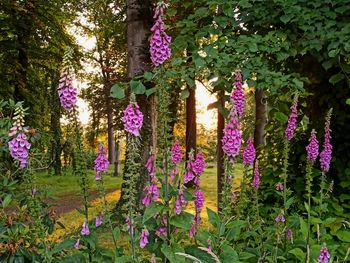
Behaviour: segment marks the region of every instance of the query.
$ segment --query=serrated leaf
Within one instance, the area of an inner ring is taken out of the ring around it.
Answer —
[[[158,204],[160,203],[154,202],[153,202],[146,208],[143,217],[143,224],[149,220],[151,218],[160,212],[164,207],[165,206]]]
[[[111,88],[110,93],[110,97],[112,97],[118,99],[123,99],[125,96],[125,92],[122,86],[118,83],[114,84]]]

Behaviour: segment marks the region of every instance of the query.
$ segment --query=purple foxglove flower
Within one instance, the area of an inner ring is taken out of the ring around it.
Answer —
[[[126,108],[124,111],[124,115],[122,119],[124,126],[125,131],[137,137],[140,136],[140,132],[143,122],[143,115],[139,108],[138,104],[136,102],[134,103],[130,103]]]
[[[242,82],[242,76],[240,72],[238,70],[235,74],[235,83],[232,85],[235,87],[232,91],[232,93],[230,97],[230,99],[234,106],[239,117],[242,117],[244,113],[244,108],[245,100]]]
[[[146,207],[150,205],[153,201],[157,201],[157,200],[159,196],[159,190],[157,186],[156,180],[153,180],[150,185],[145,188],[146,194],[142,201],[142,204],[146,206]]]
[[[196,159],[193,163],[192,168],[193,171],[197,177],[201,175],[204,171],[205,167],[205,161],[203,155],[201,151],[199,151],[196,157]]]
[[[307,159],[312,163],[314,163],[316,160],[319,153],[319,146],[318,141],[316,137],[316,131],[313,129],[311,133],[310,140],[309,138],[309,143],[306,147],[307,155]]]
[[[18,135],[8,142],[10,153],[10,154],[14,159],[19,161],[20,163],[20,168],[23,169],[27,166],[27,161],[29,154],[29,150],[31,146],[32,145],[28,142],[27,137],[24,133],[19,133]]]
[[[74,245],[74,248],[78,250],[79,248],[80,250],[80,239],[78,239]]]
[[[330,259],[330,254],[327,248],[327,246],[326,248],[325,246],[321,248],[320,253],[318,257],[318,263],[328,263]]]
[[[161,16],[159,16],[155,23],[152,27],[151,30],[153,33],[151,37],[150,44],[150,49],[151,59],[154,65],[158,66],[162,64],[168,59],[170,58],[171,54],[171,50],[169,46],[171,41],[171,37],[166,34],[164,30],[165,26]]]
[[[165,236],[166,236],[167,232],[167,228],[165,227],[160,227],[156,230],[156,234],[158,237]]]
[[[86,235],[86,236],[90,234],[90,229],[89,231],[88,223],[86,222],[84,222],[82,227],[81,234],[82,235]]]
[[[255,189],[258,190],[260,186],[260,174],[258,166],[258,162],[256,160],[255,166],[253,180],[252,184]]]
[[[295,129],[296,129],[297,123],[297,111],[298,99],[298,95],[296,95],[294,99],[293,105],[291,107],[291,113],[289,117],[287,127],[285,131],[285,135],[287,139],[287,140],[291,140],[293,138]]]
[[[190,170],[187,170],[184,175],[184,183],[187,183],[193,180],[195,177],[194,173]]]
[[[150,263],[157,263],[156,260],[155,256],[154,255],[153,253],[152,256],[150,260]]]
[[[332,156],[332,150],[333,148],[330,142],[331,137],[330,120],[331,116],[331,112],[330,110],[326,118],[325,129],[324,128],[325,132],[324,139],[323,148],[322,152],[320,154],[320,160],[321,168],[323,172],[328,172],[330,167],[330,163]]]
[[[208,250],[211,251],[212,251],[212,242],[209,238],[207,241],[208,246]]]
[[[181,204],[182,207],[185,208],[186,208],[187,202],[185,198],[182,190],[180,190],[179,193],[179,197]]]
[[[202,209],[204,205],[204,196],[202,191],[198,190],[196,192],[195,190],[194,196],[195,198],[194,203],[196,210],[200,212]]]
[[[283,184],[279,182],[279,183],[276,184],[276,190],[279,191],[283,191],[284,187],[284,185]]]
[[[197,231],[197,224],[194,222],[192,222],[191,227],[189,231],[189,234],[190,238],[193,238],[195,235]]]
[[[102,225],[103,219],[103,215],[100,215],[96,217],[95,220],[95,227],[100,227],[98,226]]]
[[[59,82],[58,92],[60,100],[62,107],[66,110],[70,110],[76,105],[77,99],[77,90],[74,86],[73,88],[72,80],[67,69],[61,75]]]
[[[183,210],[181,208],[181,204],[180,199],[176,199],[175,204],[175,212],[178,216],[181,212]]]
[[[294,239],[293,238],[293,233],[292,229],[288,229],[287,232],[287,238],[290,240]]]
[[[153,177],[155,174],[155,170],[154,166],[155,156],[152,154],[151,154],[148,159],[145,166],[147,170],[151,177]]]
[[[247,145],[245,149],[244,148],[243,159],[243,163],[246,167],[247,166],[253,165],[254,162],[256,157],[256,151],[253,143],[253,139],[251,138],[249,138],[248,142],[247,140]]]
[[[172,152],[171,158],[173,163],[176,165],[178,165],[182,160],[181,148],[179,142],[177,141],[176,140],[174,144],[173,144],[171,152]]]
[[[98,154],[94,162],[95,178],[96,181],[101,180],[101,174],[102,172],[106,172],[108,169],[109,162],[106,155],[107,155],[107,153],[106,148],[102,145],[100,145],[98,150]]]
[[[231,112],[229,117],[229,121],[225,127],[224,130],[224,135],[222,141],[222,145],[223,150],[230,159],[233,160],[239,153],[241,145],[241,134],[240,125],[234,112]]]
[[[140,248],[144,248],[149,242],[148,239],[149,233],[147,229],[143,229],[141,234],[140,241]]]
[[[276,223],[281,222],[285,222],[285,218],[283,214],[281,213],[278,215],[277,216],[275,219],[275,221]]]
[[[33,188],[32,191],[32,196],[34,199],[37,193],[37,189],[35,188]]]

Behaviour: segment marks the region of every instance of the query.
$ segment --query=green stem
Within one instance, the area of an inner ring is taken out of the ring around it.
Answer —
[[[307,217],[308,215],[307,224],[308,228],[307,237],[307,248],[306,246],[307,253],[306,258],[306,262],[309,262],[310,260],[310,246],[311,226],[311,196],[312,172],[312,163],[309,161],[307,161],[306,172],[306,186],[308,202]]]
[[[284,149],[283,154],[284,152],[283,159],[283,187],[284,185],[283,194],[283,199],[284,215],[287,216],[287,181],[288,177],[287,172],[288,172],[289,152],[289,141],[286,139],[284,139]]]

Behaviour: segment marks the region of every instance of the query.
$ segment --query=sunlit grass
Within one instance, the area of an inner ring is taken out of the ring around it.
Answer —
[[[48,176],[44,174],[38,174],[38,183],[46,186],[50,193],[61,198],[66,195],[78,198],[80,190],[77,177],[72,175],[65,175],[60,177]],[[203,190],[205,199],[205,206],[201,214],[203,221],[203,227],[208,227],[208,219],[206,209],[207,207],[214,211],[217,211],[217,182],[216,167],[212,168],[206,168],[203,175],[201,177],[201,189]],[[50,239],[54,241],[59,241],[64,239],[64,237],[73,233],[78,233],[84,220],[84,216],[76,210],[60,215],[59,220],[66,228],[57,228],[51,236]],[[121,177],[113,177],[109,174],[104,175],[105,186],[109,190],[116,189],[108,194],[107,193],[107,198],[110,208],[114,207],[120,197]],[[90,205],[89,212],[90,220],[93,220],[102,210],[101,198],[95,198]],[[100,244],[107,247],[110,247],[112,243],[109,231],[99,231]],[[239,185],[243,172],[243,165],[235,165],[234,176],[234,188],[237,189]],[[93,179],[94,178],[93,171],[89,171],[89,176],[91,173],[91,191],[97,190],[96,184]],[[194,213],[194,207],[193,202],[190,202],[186,210],[187,212]],[[122,236],[120,241],[122,245],[127,242],[127,237]]]

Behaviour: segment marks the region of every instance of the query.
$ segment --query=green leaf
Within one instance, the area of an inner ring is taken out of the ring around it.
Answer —
[[[335,84],[344,79],[344,74],[340,73],[333,75],[329,80],[330,83],[334,85]]]
[[[214,212],[214,211],[209,208],[207,208],[207,212],[209,221],[212,225],[216,227],[220,221],[218,214]]]
[[[285,124],[288,120],[288,118],[284,113],[280,112],[276,112],[274,115],[275,119],[276,119],[283,124]]]
[[[292,14],[286,14],[282,16],[281,15],[280,20],[285,24],[286,24],[290,21],[293,16]]]
[[[336,235],[340,240],[344,242],[349,242],[350,244],[350,230],[341,230],[337,232],[336,231]]]
[[[350,105],[350,99],[349,97],[346,101],[346,104],[349,105]]]
[[[304,84],[303,82],[297,79],[293,79],[293,82],[298,89],[302,89],[303,88]]]
[[[339,52],[339,50],[335,49],[331,50],[330,50],[328,54],[329,56],[329,57],[333,58],[336,57]]]
[[[147,97],[149,96],[157,91],[157,88],[154,87],[154,88],[147,89],[145,93],[146,93]]]
[[[307,237],[308,229],[307,223],[304,221],[302,217],[299,217],[300,227],[300,231],[304,238],[306,238]]]
[[[144,73],[143,76],[145,80],[150,81],[151,81],[153,77],[153,73],[148,71]]]
[[[239,259],[242,260],[246,260],[251,258],[256,257],[256,255],[248,252],[243,252],[239,254]]]
[[[173,251],[173,249],[165,244],[163,244],[161,248],[161,251],[170,262],[174,263],[178,263],[185,262],[185,258],[174,254],[176,253],[174,252],[183,252],[181,251]]]
[[[139,81],[131,80],[130,83],[131,89],[133,93],[138,94],[144,94],[146,90],[146,88],[141,81]]]
[[[170,218],[170,224],[179,228],[186,229],[184,230],[189,230],[191,226],[191,222],[193,218],[193,215],[189,213],[185,212],[180,213],[182,214],[176,215]]]
[[[12,200],[12,196],[9,194],[8,193],[2,202],[3,209],[4,208],[5,208],[10,204]]]
[[[223,250],[220,256],[220,259],[222,263],[228,263],[235,262],[239,261],[239,258],[237,253],[231,246],[225,245],[220,248]]]
[[[110,97],[112,97],[118,99],[123,99],[125,96],[125,92],[122,86],[118,83],[114,84],[111,88],[110,93]]]
[[[190,93],[188,89],[184,89],[186,90],[182,90],[181,93],[181,98],[185,99],[189,97]]]
[[[151,218],[160,212],[164,207],[165,206],[158,204],[160,203],[154,202],[146,208],[143,217],[143,225],[146,222]]]
[[[305,253],[299,248],[295,248],[289,251],[287,252],[291,254],[292,254],[297,257],[300,261],[301,262],[303,262],[305,259]]]

